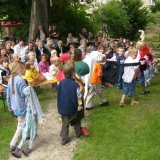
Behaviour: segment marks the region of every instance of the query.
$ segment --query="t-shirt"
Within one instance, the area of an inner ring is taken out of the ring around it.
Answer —
[[[93,72],[90,78],[90,82],[91,84],[96,83],[101,83],[102,82],[101,78],[102,80],[102,76],[99,76],[97,75],[102,73],[102,69],[100,64],[98,62],[97,64],[96,62],[95,67],[93,67]]]

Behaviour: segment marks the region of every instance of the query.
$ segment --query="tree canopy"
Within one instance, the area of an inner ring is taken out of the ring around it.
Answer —
[[[142,8],[143,4],[141,0],[122,0],[120,1],[116,0],[112,0],[107,3],[108,4],[103,5],[95,11],[95,18],[97,22],[101,25],[103,24],[107,24],[108,30],[109,35],[113,37],[117,37],[117,38],[121,36],[130,38],[131,40],[136,39],[138,35],[137,34],[139,29],[145,29],[147,25],[147,23],[151,20],[150,17],[149,10],[146,8]]]
[[[57,27],[60,32],[60,38],[64,40],[66,40],[67,34],[71,32],[74,36],[78,36],[82,29],[82,28],[86,28],[88,32],[89,31],[96,33],[97,28],[95,23],[93,23],[93,19],[85,12],[86,6],[79,3],[79,0],[52,0],[52,6],[50,7],[49,14],[49,20],[48,24],[51,24],[56,23]],[[0,19],[6,19],[18,21],[24,21],[25,25],[24,27],[20,28],[16,28],[12,29],[12,34],[13,32],[21,36],[28,37],[29,33],[29,29],[31,17],[31,11],[32,1],[34,0],[1,0],[0,3]],[[40,23],[38,22],[40,21],[36,22],[34,23]]]

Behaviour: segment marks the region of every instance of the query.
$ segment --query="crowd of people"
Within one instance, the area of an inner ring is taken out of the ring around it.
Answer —
[[[63,42],[59,38],[59,33],[54,24],[50,29],[48,38],[41,24],[36,34],[35,41],[29,41],[27,45],[23,45],[25,44],[23,39],[19,39],[18,43],[13,46],[12,41],[6,41],[5,46],[0,48],[0,82],[1,92],[7,96],[7,102],[9,111],[12,111],[18,122],[16,131],[10,143],[10,149],[14,157],[21,158],[20,151],[29,131],[24,124],[31,125],[26,117],[27,113],[34,115],[32,118],[40,119],[44,117],[43,113],[40,109],[40,104],[37,108],[33,102],[38,95],[38,88],[32,84],[34,78],[42,77],[46,80],[56,80],[57,96],[57,109],[62,119],[62,126],[60,135],[62,139],[61,144],[64,145],[70,142],[69,133],[69,122],[71,117],[79,110],[90,110],[94,108],[94,104],[93,102],[95,94],[98,94],[100,108],[109,105],[109,100],[103,96],[103,89],[107,86],[111,86],[118,90],[123,89],[122,97],[119,103],[121,107],[125,107],[125,98],[128,94],[131,98],[131,105],[136,105],[140,103],[135,99],[136,91],[136,84],[141,82],[142,88],[142,94],[147,94],[151,92],[145,88],[150,85],[150,81],[158,71],[157,67],[160,63],[155,57],[152,43],[147,47],[145,40],[145,34],[143,30],[140,30],[141,34],[140,39],[137,43],[131,43],[128,38],[124,40],[121,36],[116,44],[114,40],[109,40],[103,36],[101,32],[95,41],[93,42],[92,33],[87,33],[85,28],[82,30],[80,43],[77,49],[73,44],[78,42],[78,39],[72,37],[71,32],[68,36],[67,41],[67,46],[69,43],[69,50],[64,49]],[[82,133],[85,137],[90,135],[83,118],[74,126],[76,137],[79,138]],[[117,74],[113,78],[116,85],[114,85],[112,80],[108,80],[105,74],[108,63],[113,64],[118,64]],[[27,156],[32,150],[34,140],[36,136],[36,127],[32,125],[34,134],[29,136],[31,137],[31,142],[28,149],[21,151]],[[25,89],[30,86],[28,93],[32,93],[34,98],[27,98]],[[21,137],[22,134],[23,143],[16,146]],[[33,94],[32,87],[33,87],[35,94]],[[36,125],[36,121],[33,119],[34,124]],[[41,115],[38,118],[37,115]],[[36,99],[38,104],[38,99]]]

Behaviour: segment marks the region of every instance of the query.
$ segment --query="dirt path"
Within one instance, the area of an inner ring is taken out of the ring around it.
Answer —
[[[21,151],[21,154],[22,158],[20,159],[29,160],[71,160],[74,154],[74,152],[76,144],[79,140],[80,139],[75,138],[73,127],[70,127],[70,136],[72,139],[71,143],[68,144],[64,146],[61,146],[60,141],[61,143],[61,139],[59,135],[61,126],[61,121],[60,116],[57,112],[57,107],[55,104],[57,103],[51,103],[53,104],[49,104],[49,109],[47,114],[46,115],[45,119],[47,120],[46,125],[46,132],[43,130],[38,129],[38,135],[35,140],[35,143],[33,152],[29,154],[29,157],[25,157]],[[27,148],[28,144],[29,141],[27,140],[23,147],[23,149]],[[15,158],[11,155],[9,158],[9,160],[17,160],[17,158]]]

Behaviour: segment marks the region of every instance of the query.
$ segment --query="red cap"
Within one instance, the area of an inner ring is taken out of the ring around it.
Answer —
[[[62,53],[59,59],[61,60],[59,61],[65,62],[71,58],[71,54],[67,53],[63,53],[63,55]]]

